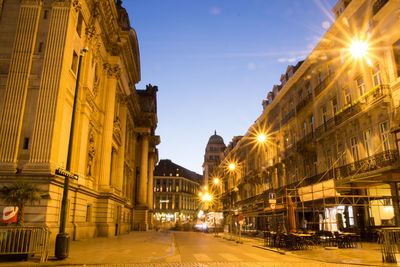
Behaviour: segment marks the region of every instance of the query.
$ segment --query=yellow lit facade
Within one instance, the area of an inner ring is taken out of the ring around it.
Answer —
[[[270,217],[280,214],[286,217],[289,197],[296,207],[296,226],[324,230],[342,230],[346,228],[356,228],[364,233],[377,226],[400,225],[399,193],[398,184],[400,180],[399,170],[400,110],[400,53],[399,2],[394,0],[380,1],[340,0],[333,10],[336,20],[319,43],[306,59],[295,66],[289,66],[282,76],[280,85],[275,85],[263,104],[263,112],[241,140],[227,152],[225,158],[216,171],[225,175],[222,180],[224,193],[223,198],[225,212],[231,214],[234,209],[243,213],[254,229],[263,230],[271,226]],[[263,129],[267,134],[263,148],[259,149],[252,141],[255,137],[255,129]],[[357,39],[366,42],[358,46],[358,56],[351,52],[352,42]],[[226,171],[226,165],[234,159],[239,167],[233,172]],[[276,194],[276,209],[272,210],[269,201],[270,192]]]
[[[50,227],[54,237],[58,231],[64,178],[56,174],[56,170],[66,168],[72,111],[79,59],[82,49],[88,48],[82,57],[73,138],[71,172],[77,175],[78,179],[70,181],[69,199],[67,205],[67,231],[75,239],[117,235],[134,229],[145,230],[152,226],[153,171],[158,159],[156,147],[160,138],[154,134],[157,123],[157,87],[149,85],[145,90],[138,90],[134,87],[140,80],[140,62],[137,35],[130,25],[128,16],[120,1],[108,0],[103,1],[85,0],[77,1],[24,0],[20,1],[0,1],[0,33],[2,37],[0,43],[0,184],[7,184],[19,179],[27,180],[38,184],[50,193],[51,200],[41,201],[40,205],[27,207],[25,216],[27,224],[44,224]]]

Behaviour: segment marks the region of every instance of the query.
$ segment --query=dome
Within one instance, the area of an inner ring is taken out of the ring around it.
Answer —
[[[221,144],[225,145],[222,137],[216,134],[216,130],[215,133],[215,134],[210,137],[208,143],[209,144]]]

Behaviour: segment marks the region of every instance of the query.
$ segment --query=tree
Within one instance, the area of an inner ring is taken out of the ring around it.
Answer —
[[[4,200],[8,204],[10,204],[18,207],[17,225],[24,225],[24,216],[25,206],[28,204],[34,204],[38,202],[42,199],[50,199],[50,195],[46,192],[42,190],[36,185],[29,182],[18,180],[20,181],[16,181],[9,186],[3,186],[0,190],[0,198]]]

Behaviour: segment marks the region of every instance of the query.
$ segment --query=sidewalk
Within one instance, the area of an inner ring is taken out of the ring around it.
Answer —
[[[300,258],[316,260],[325,263],[350,264],[369,266],[398,266],[395,264],[382,263],[381,249],[380,245],[376,243],[362,242],[358,248],[333,248],[315,247],[311,249],[290,251],[282,249],[264,247],[264,242],[263,238],[256,237],[242,236],[240,241],[245,244],[275,252]],[[218,237],[237,242],[239,241],[239,236],[226,233],[218,233]],[[212,232],[209,234],[215,236]]]
[[[168,232],[160,232],[149,231],[145,232],[131,232],[125,235],[121,235],[113,238],[97,238],[71,242],[70,253],[69,257],[63,260],[57,260],[54,256],[54,247],[50,249],[50,256],[47,262],[39,265],[53,266],[82,265],[91,265],[96,264],[103,265],[116,263],[121,264],[128,264],[132,262],[139,263],[146,262],[170,256],[174,254],[174,248],[172,235]],[[11,266],[36,266],[40,263],[35,258],[25,262],[18,261],[12,262],[0,262],[0,267]]]

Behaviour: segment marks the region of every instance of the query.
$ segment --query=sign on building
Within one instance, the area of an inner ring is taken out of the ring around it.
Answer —
[[[15,223],[17,222],[18,208],[19,207],[5,207],[3,210],[2,223]]]

